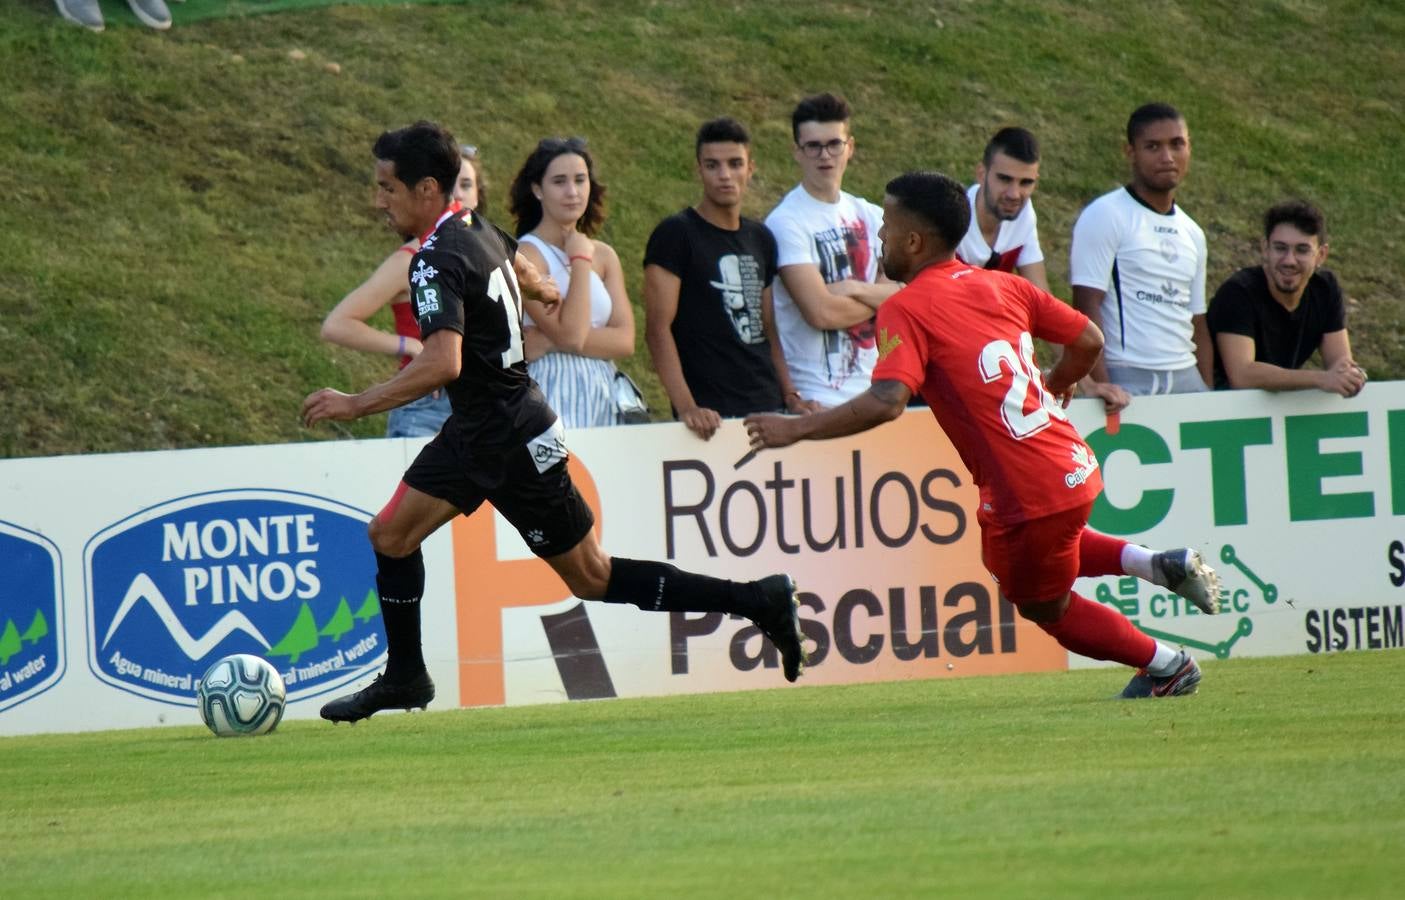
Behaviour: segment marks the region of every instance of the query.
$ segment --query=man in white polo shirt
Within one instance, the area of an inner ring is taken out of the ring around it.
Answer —
[[[782,354],[773,356],[781,384],[789,380],[795,387],[784,399],[789,412],[802,412],[840,404],[868,390],[878,355],[874,318],[878,306],[900,286],[883,279],[880,271],[882,208],[842,190],[842,179],[855,145],[849,130],[850,107],[842,97],[826,93],[804,98],[792,113],[793,156],[801,170],[802,181],[781,200],[764,221],[777,240],[779,277],[773,287],[775,320]]]
[[[1042,250],[1038,240],[1037,218],[1030,199],[1039,181],[1039,145],[1033,133],[1018,127],[1006,127],[997,132],[988,143],[976,172],[977,180],[967,191],[972,213],[968,230],[956,250],[957,258],[971,266],[1019,274],[1045,292],[1049,291]]]
[[[1099,326],[1106,337],[1104,356],[1081,385],[1086,393],[1103,399],[1110,413],[1128,405],[1131,396],[1205,391],[1213,380],[1213,347],[1205,316],[1206,241],[1202,230],[1175,202],[1175,194],[1189,167],[1191,148],[1185,120],[1175,108],[1160,102],[1140,106],[1129,118],[1124,152],[1131,166],[1131,182],[1094,200],[1079,216],[1073,231],[1070,278],[1075,306]]]

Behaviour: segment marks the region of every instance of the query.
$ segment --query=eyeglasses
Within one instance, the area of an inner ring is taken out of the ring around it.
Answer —
[[[468,144],[462,144],[460,147],[460,151],[462,156],[469,159],[476,159],[478,154],[478,149],[476,145]]]
[[[826,142],[808,141],[798,144],[805,156],[814,159],[820,158],[822,154],[827,152],[830,157],[838,157],[848,145],[848,139],[840,139],[836,138]]]

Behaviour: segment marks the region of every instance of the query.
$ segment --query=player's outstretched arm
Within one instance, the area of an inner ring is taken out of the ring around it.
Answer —
[[[753,414],[744,420],[752,448],[783,447],[801,440],[821,440],[851,435],[868,430],[901,415],[911,397],[911,390],[899,381],[883,380],[874,383],[869,390],[841,405],[804,416],[795,417],[776,414]]]
[[[357,394],[347,394],[327,387],[309,395],[302,405],[302,418],[305,426],[310,427],[323,420],[348,421],[406,404],[444,386],[458,376],[461,364],[462,336],[458,332],[445,328],[433,332],[423,340],[424,350],[391,379]]]

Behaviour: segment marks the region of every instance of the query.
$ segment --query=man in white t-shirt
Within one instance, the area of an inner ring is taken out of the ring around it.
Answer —
[[[777,240],[779,278],[774,286],[774,315],[781,346],[775,362],[783,384],[788,380],[795,386],[785,399],[788,410],[802,412],[840,404],[868,389],[878,353],[874,324],[875,310],[900,287],[882,278],[880,269],[882,208],[841,190],[843,176],[855,145],[849,131],[850,107],[842,98],[828,92],[803,99],[792,114],[793,155],[802,172],[801,182],[772,210],[765,223]]]
[[[1206,320],[1206,241],[1202,229],[1175,204],[1175,194],[1189,167],[1191,148],[1185,120],[1175,108],[1160,102],[1139,107],[1129,118],[1124,152],[1131,166],[1131,182],[1094,200],[1081,214],[1073,231],[1070,278],[1075,306],[1101,328],[1106,338],[1104,356],[1081,385],[1086,393],[1103,399],[1110,413],[1127,406],[1131,395],[1204,392],[1213,381],[1213,348]]]
[[[989,141],[976,171],[977,181],[967,191],[972,214],[968,230],[956,250],[956,257],[970,266],[1017,273],[1044,291],[1049,291],[1042,250],[1039,244],[1036,215],[1030,199],[1039,181],[1039,148],[1037,140],[1031,132],[1018,126],[1000,129]]]

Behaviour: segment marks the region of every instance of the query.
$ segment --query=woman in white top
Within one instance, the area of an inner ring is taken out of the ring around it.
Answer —
[[[567,428],[613,425],[620,421],[614,390],[616,370],[613,361],[634,353],[634,320],[618,256],[609,245],[589,238],[604,222],[604,186],[595,179],[593,161],[582,138],[549,138],[541,141],[523,164],[510,189],[511,211],[515,219],[520,252],[541,271],[548,271],[563,295],[559,314],[534,320],[524,311],[524,349],[530,373]]]
[[[411,259],[419,247],[419,236],[402,234],[403,243],[360,285],[344,297],[327,316],[321,328],[321,340],[357,350],[398,357],[402,368],[423,350],[417,321],[409,303],[408,276]],[[440,390],[388,412],[386,437],[434,436],[450,413],[447,393]],[[466,145],[461,148],[462,162],[452,199],[466,211],[480,211],[484,200],[480,165],[476,147]],[[389,333],[370,326],[367,321],[387,304],[391,307],[395,331]]]

